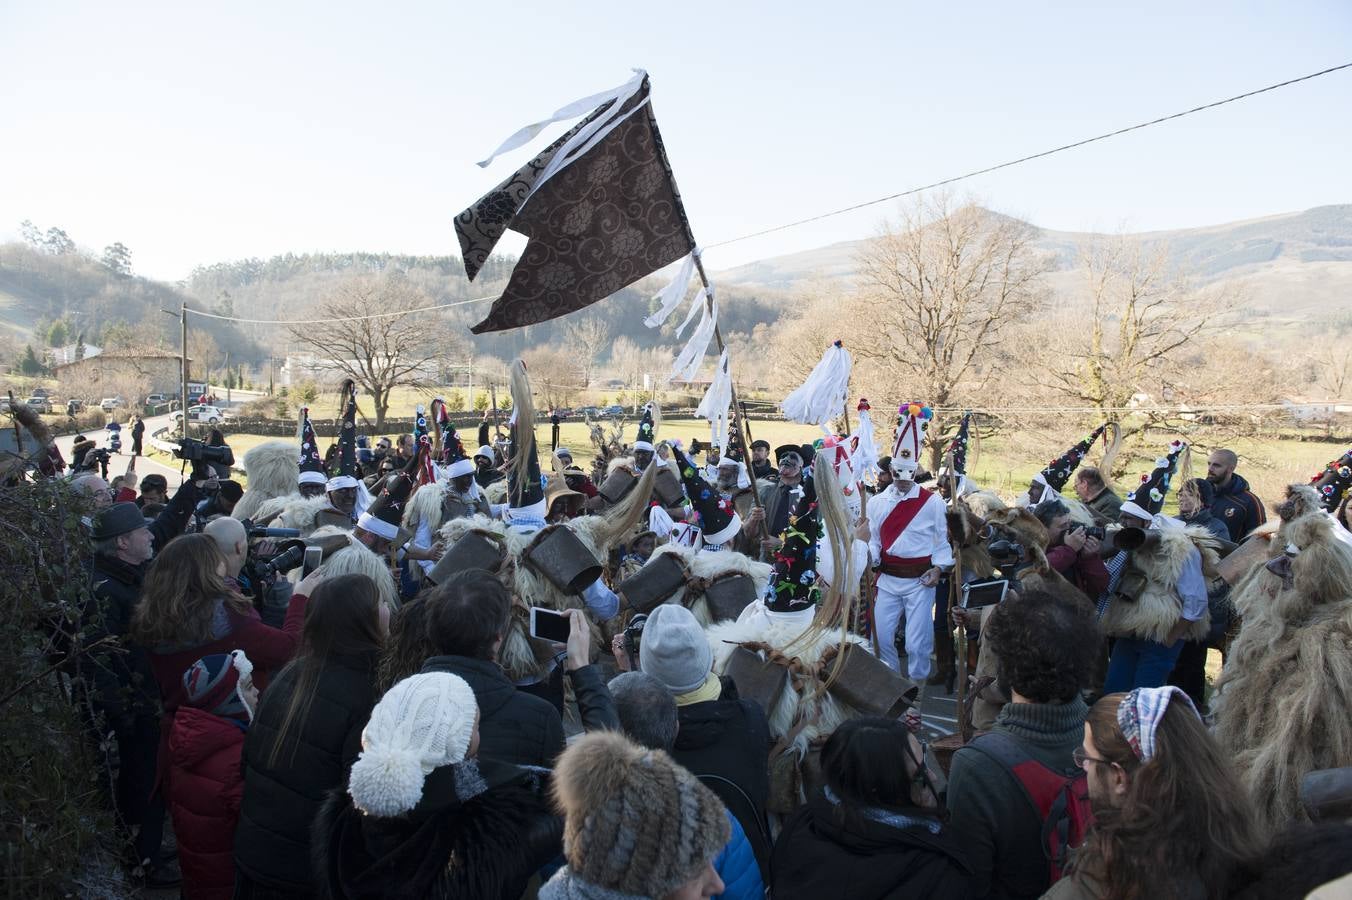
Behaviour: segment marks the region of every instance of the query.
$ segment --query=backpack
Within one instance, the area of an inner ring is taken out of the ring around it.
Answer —
[[[1088,796],[1086,773],[1078,767],[1071,771],[1062,772],[1048,767],[1032,758],[1015,739],[1001,732],[990,732],[978,736],[966,746],[977,750],[999,763],[1014,776],[1042,825],[1041,840],[1044,854],[1048,860],[1051,884],[1055,883],[1066,873],[1069,851],[1081,846],[1093,822],[1093,815]]]

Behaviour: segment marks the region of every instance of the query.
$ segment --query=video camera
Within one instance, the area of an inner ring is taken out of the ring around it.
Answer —
[[[275,528],[256,524],[248,519],[244,519],[240,522],[244,526],[249,540],[264,538],[300,538],[300,530],[291,528]]]
[[[638,670],[642,635],[648,619],[648,614],[638,614],[632,618],[622,633],[625,650],[629,660],[631,668],[636,671]]]
[[[174,456],[187,462],[212,464],[217,463],[229,466],[234,464],[233,452],[229,446],[213,446],[199,440],[191,438],[182,438],[173,450]]]
[[[294,539],[283,541],[276,553],[266,558],[250,557],[255,574],[263,581],[301,566],[304,561],[307,544],[300,540]],[[289,529],[276,529],[280,531],[292,531]]]

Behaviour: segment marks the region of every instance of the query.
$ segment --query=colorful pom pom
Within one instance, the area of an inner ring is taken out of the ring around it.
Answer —
[[[921,415],[922,407],[918,404],[912,403],[907,408],[907,413],[913,417]]]

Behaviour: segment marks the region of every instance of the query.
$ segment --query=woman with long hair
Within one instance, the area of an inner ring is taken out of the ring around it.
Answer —
[[[325,580],[315,588],[306,613],[300,655],[276,677],[259,709],[244,746],[244,796],[235,844],[237,898],[296,898],[313,896],[315,888],[310,860],[310,828],[327,792],[343,786],[347,772],[361,750],[360,738],[376,699],[376,670],[388,623],[388,607],[380,602],[378,586],[366,575],[351,574]]]
[[[1066,900],[1133,900],[1150,897],[1222,898],[1228,896],[1234,876],[1264,850],[1251,803],[1231,764],[1205,726],[1186,694],[1174,686],[1110,694],[1096,702],[1085,721],[1083,746],[1076,751],[1076,760],[1086,772],[1095,821],[1069,873],[1044,896]]]
[[[262,623],[253,605],[226,582],[226,560],[212,536],[190,533],[170,541],[156,556],[146,572],[141,598],[132,616],[131,637],[148,651],[150,665],[160,689],[167,722],[185,699],[182,675],[198,658],[242,649],[254,665],[254,683],[263,691],[271,674],[284,666],[296,652],[310,589],[319,581],[314,574],[298,585],[293,594],[281,630]]]
[[[921,745],[900,720],[862,716],[845,722],[830,735],[820,755],[825,787],[787,821],[774,848],[771,863],[772,892],[776,899],[846,897],[862,899],[899,897],[964,898],[971,896],[970,867],[963,855],[960,838],[950,833]]]

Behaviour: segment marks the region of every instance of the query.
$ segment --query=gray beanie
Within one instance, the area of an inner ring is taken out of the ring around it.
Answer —
[[[662,604],[650,613],[642,634],[640,650],[640,667],[643,672],[655,678],[676,695],[692,692],[704,685],[712,668],[713,655],[704,631],[692,613],[683,606],[675,604]]]

